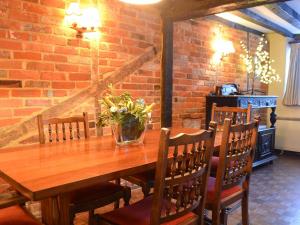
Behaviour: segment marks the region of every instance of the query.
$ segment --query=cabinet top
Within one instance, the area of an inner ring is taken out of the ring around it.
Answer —
[[[238,98],[236,97],[241,98],[278,98],[278,96],[264,95],[233,95],[221,96],[223,95],[217,96],[208,96],[210,95],[206,96],[207,97],[211,97],[216,98],[214,97],[223,98]]]

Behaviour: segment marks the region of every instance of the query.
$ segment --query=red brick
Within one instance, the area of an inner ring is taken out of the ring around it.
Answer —
[[[0,30],[0,38],[6,38],[7,36],[7,32],[4,30]]]
[[[14,79],[29,79],[36,80],[40,79],[40,73],[38,71],[22,70],[10,70],[9,73],[9,78]]]
[[[0,98],[5,98],[9,97],[9,90],[4,89],[0,89]]]
[[[69,76],[69,80],[73,80],[77,81],[76,80],[80,81],[89,80],[91,79],[91,75],[88,73],[70,73]]]
[[[34,23],[38,23],[40,19],[38,15],[29,13],[28,12],[24,12],[17,10],[10,10],[9,14],[9,18],[15,20],[29,22]]]
[[[43,108],[17,108],[19,109],[15,109],[14,112],[14,116],[27,116],[32,115],[32,114],[37,112],[41,110]]]
[[[0,49],[6,49],[17,50],[21,50],[22,48],[22,43],[14,41],[0,40]]]
[[[78,47],[80,42],[79,39],[70,39],[68,40],[67,41],[67,45],[72,46]]]
[[[121,67],[124,63],[124,61],[122,60],[111,60],[110,62],[109,60],[109,65],[115,67]]]
[[[120,44],[121,42],[121,41],[120,37],[116,36],[112,36],[103,34],[102,36],[101,34],[101,41],[111,43]]]
[[[104,65],[104,66],[108,65],[108,60],[103,59],[99,59],[98,61],[99,65]]]
[[[21,121],[21,118],[14,118],[10,119],[0,119],[0,127],[11,126]]]
[[[34,38],[34,35],[32,35],[26,32],[22,32],[14,31],[10,30],[9,33],[9,38],[11,39],[18,40],[33,41],[37,38]]]
[[[50,63],[36,62],[28,62],[26,68],[30,70],[46,71],[54,71],[54,64]]]
[[[89,87],[91,84],[91,82],[76,82],[76,88],[80,89]]]
[[[46,88],[50,87],[50,84],[52,84],[48,81],[42,81],[38,80],[38,81],[29,80],[24,82],[24,87],[37,88]]]
[[[88,48],[88,50],[91,46],[90,47],[90,42],[82,39],[80,39],[79,47],[84,48]]]
[[[117,53],[115,52],[106,51],[102,51],[99,53],[99,57],[102,58],[110,58],[114,59],[117,58]]]
[[[49,61],[62,62],[67,62],[67,56],[60,55],[54,54],[50,54],[48,55],[44,55],[44,57],[43,57],[45,61]]]
[[[58,90],[51,90],[53,89],[49,90],[44,90],[42,95],[45,97],[48,97],[49,96],[49,92],[50,90],[51,96],[56,97],[63,97],[68,96],[68,92],[66,90],[62,90],[56,89]]]
[[[55,36],[42,34],[38,36],[40,42],[54,45],[66,45],[67,42],[65,37]]]
[[[5,61],[1,60],[0,63],[0,68],[3,69],[22,69],[22,63],[23,62],[19,61],[3,60]]]
[[[84,73],[90,73],[91,71],[91,66],[84,65],[80,65],[79,72]]]
[[[53,47],[52,45],[37,43],[24,43],[23,46],[24,44],[24,49],[27,50],[35,51],[44,52],[53,52]]]
[[[75,88],[75,82],[53,82],[52,84],[52,88],[57,89],[71,89]]]
[[[14,107],[12,108],[18,107],[22,107],[23,105],[23,100],[21,99],[0,99],[0,104],[2,108],[9,108]]]
[[[66,75],[62,72],[42,72],[41,75],[41,79],[44,80],[66,80]]]
[[[56,97],[63,97],[68,95],[67,91],[63,90],[53,90],[53,96]]]
[[[54,52],[55,50],[55,53],[61,54],[74,55],[78,54],[78,49],[77,49],[73,47],[72,47],[56,46]]]
[[[12,97],[40,97],[41,95],[41,90],[39,89],[13,89],[11,93]]]
[[[28,3],[24,2],[23,5],[23,10],[27,12],[30,12],[44,15],[48,13],[48,12],[47,8],[41,5],[37,4]],[[38,0],[34,0],[34,2],[38,3]]]
[[[52,28],[54,27],[46,25],[37,24],[29,23],[31,24],[26,24],[23,26],[23,30],[26,31],[34,32],[39,33],[44,33],[49,34],[53,33]]]
[[[14,52],[14,58],[17,59],[21,59],[36,60],[41,60],[41,55],[40,53],[32,52]]]
[[[128,83],[124,83],[123,85],[122,83],[122,88],[125,89],[134,89],[149,90],[153,90],[153,85],[151,84],[142,84]]]
[[[64,0],[42,0],[40,1],[42,5],[45,5],[53,7],[65,9],[65,4]]]
[[[79,70],[79,69],[78,65],[64,64],[56,64],[55,66],[56,70],[60,71],[69,72],[78,72]]]
[[[85,56],[89,57],[91,54],[91,53],[90,49],[85,49],[81,48],[80,51],[80,56]]]
[[[12,117],[12,113],[11,109],[0,109],[0,118],[3,117],[1,118],[8,117]]]
[[[25,104],[27,106],[49,106],[51,105],[51,101],[48,99],[26,99]]]

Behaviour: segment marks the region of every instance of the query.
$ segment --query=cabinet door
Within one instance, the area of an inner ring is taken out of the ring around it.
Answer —
[[[273,154],[274,145],[275,135],[275,129],[271,128],[265,130],[259,131],[258,138],[257,148],[256,155],[256,160],[262,159],[269,156]]]

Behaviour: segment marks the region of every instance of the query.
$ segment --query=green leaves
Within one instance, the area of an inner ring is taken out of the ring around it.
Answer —
[[[100,101],[102,112],[98,116],[97,126],[101,126],[102,127],[110,125],[112,123],[122,124],[130,118],[134,117],[139,120],[140,127],[144,127],[144,125],[149,117],[149,113],[153,110],[154,102],[150,105],[146,106],[144,99],[139,98],[135,100],[132,98],[131,94],[125,92],[120,95],[116,95],[112,85],[108,85],[109,91]]]

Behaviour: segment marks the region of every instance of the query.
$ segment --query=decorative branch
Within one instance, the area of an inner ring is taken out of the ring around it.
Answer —
[[[271,59],[269,53],[266,49],[266,44],[267,46],[268,42],[263,34],[259,41],[258,45],[254,54],[251,54],[246,45],[242,42],[241,41],[241,46],[244,52],[245,53],[240,55],[240,56],[243,60],[246,66],[246,70],[248,73],[252,82],[252,93],[253,95],[254,87],[254,83],[256,79],[259,79],[259,81],[267,85],[272,83],[273,82],[281,82],[280,77],[274,68],[271,67],[274,62],[275,61]]]

